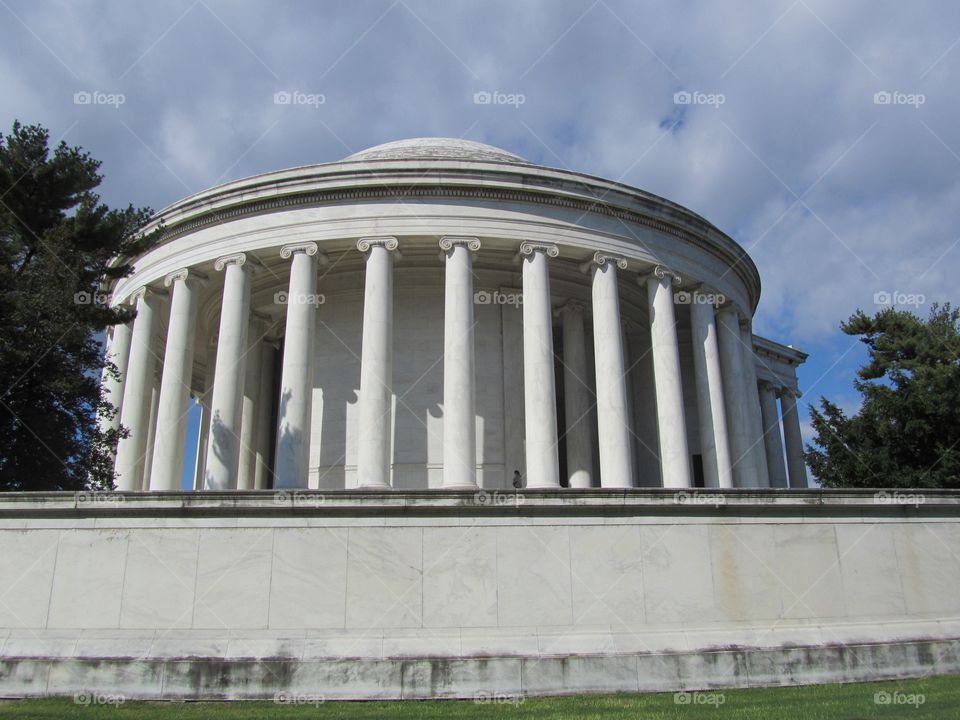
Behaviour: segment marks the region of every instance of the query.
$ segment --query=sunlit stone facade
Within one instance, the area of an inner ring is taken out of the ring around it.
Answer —
[[[135,262],[135,272],[112,288],[114,302],[135,304],[139,314],[129,327],[114,328],[107,350],[123,375],[108,390],[129,433],[116,452],[119,490],[180,490],[184,467],[195,468],[195,489],[507,488],[518,471],[527,487],[806,487],[794,375],[805,354],[751,334],[751,319],[760,295],[757,270],[743,249],[701,217],[662,198],[611,181],[535,165],[494,147],[461,140],[413,139],[381,145],[336,162],[256,176],[204,191],[158,213],[164,239]],[[203,415],[196,457],[184,458],[189,396],[200,398]]]

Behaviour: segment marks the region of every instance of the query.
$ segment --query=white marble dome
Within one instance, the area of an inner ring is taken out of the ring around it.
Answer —
[[[525,159],[496,147],[478,142],[451,138],[426,137],[400,140],[378,145],[353,154],[347,157],[344,161],[405,160],[423,160],[444,159],[510,163],[528,163]]]

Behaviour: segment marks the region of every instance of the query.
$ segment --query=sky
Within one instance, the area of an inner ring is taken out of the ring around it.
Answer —
[[[860,403],[851,381],[866,356],[859,341],[841,333],[838,325],[859,307],[870,314],[891,302],[925,316],[932,302],[956,302],[960,258],[960,3],[836,0],[620,2],[613,0],[370,0],[262,3],[209,0],[79,2],[0,0],[0,129],[5,133],[15,119],[48,127],[53,140],[82,146],[103,163],[102,199],[109,205],[163,207],[189,194],[241,177],[288,167],[333,161],[370,146],[408,136],[460,137],[500,146],[534,162],[614,179],[671,199],[701,214],[744,246],[758,266],[763,286],[754,332],[811,354],[799,373],[804,436],[810,438],[806,407],[824,395],[852,413]]]

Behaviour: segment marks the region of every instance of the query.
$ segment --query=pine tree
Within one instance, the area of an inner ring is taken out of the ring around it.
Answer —
[[[145,250],[156,238],[137,234],[151,214],[147,208],[114,210],[102,204],[95,190],[102,182],[98,162],[80,148],[61,143],[51,151],[48,131],[39,126],[23,126],[15,122],[9,135],[0,137],[0,490],[75,490],[113,487],[112,455],[122,431],[100,432],[96,414],[119,412],[99,392],[103,356],[99,340],[106,328],[132,319],[131,308],[112,308],[104,299],[101,283],[127,275],[131,269],[127,259]],[[112,364],[106,371],[117,374]]]
[[[907,311],[888,308],[871,317],[859,310],[840,327],[846,334],[859,337],[869,350],[869,362],[859,370],[854,386],[864,397],[859,413],[849,418],[834,404],[822,397],[820,410],[810,409],[816,437],[806,454],[809,465],[822,484],[827,487],[960,488],[960,312],[947,306],[933,305],[927,321]]]

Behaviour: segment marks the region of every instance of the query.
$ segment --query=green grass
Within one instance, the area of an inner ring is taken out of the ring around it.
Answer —
[[[128,702],[118,705],[77,705],[72,698],[25,700],[0,702],[0,718],[56,720],[74,718],[220,720],[267,718],[342,718],[348,720],[396,718],[457,720],[461,718],[532,719],[560,718],[653,720],[702,717],[712,720],[775,720],[801,718],[805,720],[849,720],[865,718],[960,719],[960,676],[942,676],[917,680],[785,688],[714,691],[689,695],[690,704],[677,703],[673,693],[532,698],[517,702],[475,703],[471,701],[330,702],[322,704],[288,705],[265,702],[209,703],[148,703]],[[877,693],[904,693],[899,703],[879,704],[874,701]],[[923,696],[922,704],[906,704],[901,700],[907,695]]]

